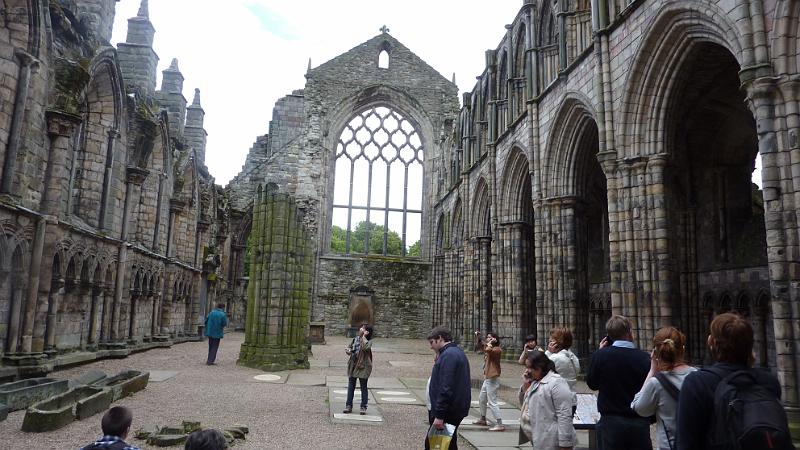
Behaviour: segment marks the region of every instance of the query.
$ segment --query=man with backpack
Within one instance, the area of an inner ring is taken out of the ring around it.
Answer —
[[[710,367],[694,372],[686,377],[680,390],[677,419],[677,450],[755,450],[770,449],[783,450],[794,449],[789,432],[787,417],[780,400],[781,390],[778,379],[767,370],[753,369],[753,330],[751,324],[737,314],[725,313],[715,317],[710,326],[710,334],[707,344],[716,363]]]
[[[116,406],[109,409],[104,415],[101,420],[101,427],[103,435],[100,439],[82,448],[81,450],[140,450],[138,447],[128,444],[124,440],[129,434],[133,418],[131,410],[123,406]]]

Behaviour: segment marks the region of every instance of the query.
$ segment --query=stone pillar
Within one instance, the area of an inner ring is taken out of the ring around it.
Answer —
[[[12,290],[11,297],[11,308],[9,317],[8,348],[7,353],[17,353],[19,347],[20,321],[22,303],[23,299],[22,278],[19,274],[10,274]]]
[[[259,188],[254,207],[254,218],[252,232],[254,238],[251,263],[250,284],[246,322],[246,334],[237,364],[264,370],[284,370],[298,368],[308,368],[308,327],[310,316],[310,280],[313,267],[313,255],[312,244],[307,231],[303,225],[301,214],[292,198],[276,192],[277,188],[271,184],[263,194]]]
[[[100,283],[96,281],[91,287],[91,299],[88,341],[88,345],[95,346],[97,342],[99,322],[99,318],[101,314],[102,302],[102,292],[103,290]]]
[[[22,327],[21,352],[30,354],[33,350],[33,340],[36,310],[38,299],[44,244],[46,237],[46,226],[47,222],[44,217],[40,217],[37,222],[35,234],[33,239],[29,272],[28,288],[25,305],[23,326]]]
[[[137,339],[137,310],[139,301],[142,296],[142,291],[133,288],[130,292],[129,313],[128,338],[129,344],[135,344]]]
[[[59,309],[61,301],[65,293],[65,280],[60,278],[56,280],[53,280],[48,297],[48,309],[46,318],[45,343],[45,352],[55,352],[56,322],[58,309]]]
[[[46,214],[59,217],[66,213],[66,200],[69,196],[70,172],[70,166],[67,162],[67,157],[74,152],[74,141],[73,137],[77,128],[81,122],[82,118],[55,111],[48,111],[46,115],[48,130],[48,135],[50,139],[48,162],[45,173],[44,190],[41,200],[41,209]]]
[[[790,161],[791,149],[780,149],[778,136],[779,128],[776,123],[776,93],[775,80],[771,78],[755,79],[747,85],[748,96],[756,121],[760,153],[762,157],[762,173],[767,249],[772,300],[771,305],[775,335],[775,345],[777,357],[777,373],[782,389],[782,401],[794,410],[792,416],[796,419],[800,398],[798,390],[798,349],[797,339],[800,334],[800,316],[797,285],[800,278],[797,269],[797,248],[790,243],[796,240],[796,236],[787,236],[787,233],[797,233],[793,229],[797,206],[793,204],[794,193],[786,192],[791,184],[789,180],[784,179],[784,169]],[[787,104],[787,123],[794,120],[792,106]]]
[[[114,153],[115,142],[119,135],[117,129],[112,129],[107,132],[107,142],[105,164],[105,168],[103,178],[103,189],[101,197],[98,228],[104,230],[108,229],[108,204],[111,193],[113,177]]]
[[[93,306],[93,289],[91,284],[83,280],[79,282],[77,295],[80,307],[81,318],[80,329],[80,348],[83,350],[89,342],[89,337],[91,333],[91,310]],[[87,304],[89,307],[89,315],[87,318]]]
[[[102,310],[100,328],[100,342],[105,343],[110,340],[111,332],[113,288],[113,286],[108,285],[100,285],[100,294],[102,298]]]
[[[185,208],[185,202],[177,199],[171,199],[169,209],[170,215],[168,225],[166,255],[169,258],[173,256],[174,250],[173,252],[174,246],[173,242],[174,240],[174,231],[177,215]]]
[[[119,246],[118,253],[117,271],[112,319],[111,339],[116,346],[124,347],[124,338],[120,333],[120,310],[123,298],[125,282],[127,273],[128,264],[127,257],[129,244],[127,243],[129,226],[131,221],[131,212],[133,209],[133,205],[137,203],[141,190],[141,186],[149,172],[147,170],[136,167],[128,167],[126,171],[126,191],[121,234],[120,238],[123,243]]]
[[[14,106],[14,110],[11,121],[8,140],[2,172],[2,180],[0,180],[0,193],[8,194],[12,193],[13,177],[16,171],[16,166],[19,150],[22,140],[22,130],[25,123],[25,114],[29,92],[31,74],[37,70],[39,62],[35,57],[20,49],[15,49],[14,53],[20,63],[19,75],[16,92]]]

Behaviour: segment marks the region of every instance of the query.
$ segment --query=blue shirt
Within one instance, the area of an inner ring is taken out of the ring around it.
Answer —
[[[220,339],[223,338],[223,329],[227,324],[228,322],[226,314],[220,309],[215,309],[207,316],[205,324],[205,336],[212,338]]]

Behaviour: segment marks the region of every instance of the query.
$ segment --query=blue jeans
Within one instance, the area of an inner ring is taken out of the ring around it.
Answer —
[[[597,435],[598,450],[652,450],[652,444],[650,434],[650,422],[649,418],[619,416],[611,415],[602,415],[596,427]]]
[[[367,408],[368,401],[368,397],[367,378],[358,378],[361,390],[361,402],[360,406],[363,410]],[[346,407],[352,408],[355,389],[356,381],[357,379],[354,377],[349,377],[348,384],[348,390],[347,394]]]

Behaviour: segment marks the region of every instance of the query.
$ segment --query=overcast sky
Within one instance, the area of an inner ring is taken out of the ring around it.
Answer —
[[[156,30],[154,48],[159,57],[158,82],[160,87],[161,72],[176,57],[185,80],[184,95],[190,103],[196,86],[201,90],[201,103],[206,113],[205,126],[208,133],[206,164],[218,184],[225,184],[240,171],[247,153],[258,135],[266,134],[276,100],[304,86],[309,57],[315,67],[377,35],[384,24],[390,29],[390,33],[449,80],[455,72],[460,91],[470,91],[484,68],[484,50],[497,47],[505,32],[504,25],[511,22],[523,4],[522,0],[365,0],[312,1],[304,0],[149,0],[150,19]],[[136,15],[141,0],[121,0],[117,5],[112,43],[125,42],[127,19]]]

